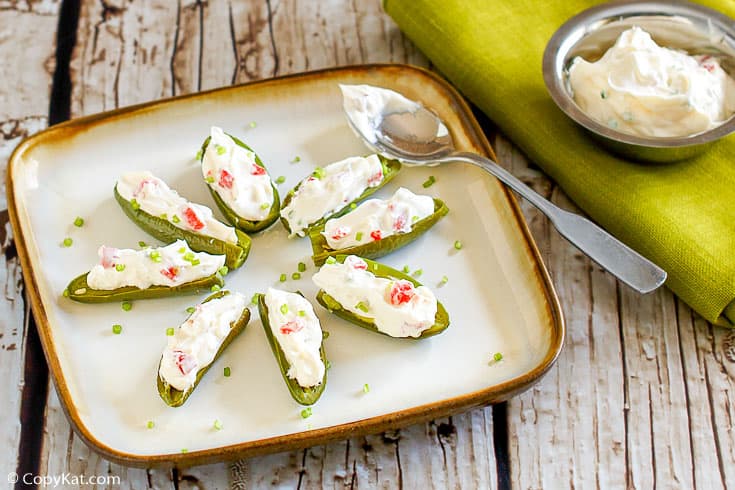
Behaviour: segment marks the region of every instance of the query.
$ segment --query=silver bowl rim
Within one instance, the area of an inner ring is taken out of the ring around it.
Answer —
[[[731,37],[735,39],[735,20],[710,8],[683,0],[671,0],[664,2],[632,0],[624,0],[607,3],[589,8],[572,17],[559,27],[548,42],[543,55],[542,68],[545,85],[555,103],[571,119],[596,135],[621,143],[652,148],[672,148],[696,146],[712,142],[735,131],[735,114],[718,127],[690,136],[680,137],[643,137],[621,132],[600,123],[590,117],[580,109],[564,86],[564,73],[557,74],[556,63],[561,53],[562,44],[577,30],[585,28],[578,41],[593,31],[587,29],[593,23],[623,16],[643,15],[669,17],[673,15],[689,14],[707,20]],[[673,7],[676,11],[666,13]]]

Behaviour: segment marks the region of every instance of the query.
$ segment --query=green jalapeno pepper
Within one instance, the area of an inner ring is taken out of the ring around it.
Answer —
[[[410,232],[391,235],[374,241],[370,241],[363,244],[337,250],[330,248],[322,233],[326,225],[326,221],[318,228],[311,231],[309,235],[313,251],[312,259],[315,265],[321,266],[329,256],[346,255],[356,255],[364,258],[375,259],[386,255],[410,243],[426,232],[444,216],[448,213],[449,209],[444,202],[434,197],[434,212],[430,215],[412,225]]]
[[[172,407],[179,407],[185,402],[196,387],[204,375],[234,339],[244,330],[248,323],[250,318],[250,311],[246,306],[237,320],[230,325],[230,331],[221,344],[214,357],[211,363],[203,367],[197,372],[195,382],[185,391],[181,391],[169,385],[160,375],[160,361],[159,364],[159,373],[157,377],[157,387],[160,396],[166,404]],[[231,291],[224,290],[214,293],[205,299],[202,304],[228,295]]]
[[[317,294],[316,299],[322,306],[337,316],[349,322],[361,327],[387,336],[393,337],[378,329],[372,319],[358,315],[346,309],[330,295],[320,288]],[[423,285],[409,275],[382,264],[362,258],[368,265],[368,271],[378,277],[392,279],[402,279],[410,282],[416,287]],[[435,321],[433,325],[424,331],[417,337],[398,337],[416,340],[427,338],[438,334],[447,329],[450,323],[449,315],[443,305],[437,301],[437,311],[435,315]],[[335,258],[337,262],[343,263],[347,255],[337,255]]]
[[[394,178],[402,166],[398,160],[390,160],[378,155],[382,168],[383,178],[379,185],[372,187],[367,187],[357,198],[350,202],[345,204],[343,208],[327,215],[309,225],[306,230],[307,235],[313,230],[321,227],[329,219],[338,217],[343,215],[350,211],[351,207],[370,196]],[[307,177],[301,181],[292,189],[288,193],[284,199],[282,208],[287,207],[295,194],[303,183],[309,178]],[[288,221],[283,217],[281,217],[281,222],[289,233],[292,234]]]
[[[270,326],[268,314],[268,308],[265,302],[265,295],[258,293],[257,298],[258,310],[265,333],[277,362],[283,378],[293,399],[303,405],[312,405],[317,401],[323,392],[327,381],[327,361],[323,343],[320,348],[320,357],[325,366],[325,371],[321,383],[315,386],[305,388],[299,385],[296,379],[291,378],[287,375],[290,365],[279,343],[274,336]],[[299,291],[299,295],[303,296]]]
[[[131,202],[121,196],[115,187],[114,194],[117,201],[125,213],[133,222],[150,235],[168,244],[180,239],[185,240],[191,249],[197,252],[204,252],[214,255],[225,255],[225,265],[232,270],[241,266],[247,258],[251,247],[251,239],[244,233],[235,228],[237,244],[235,244],[180,228],[166,219],[154,216],[144,211],[138,206],[133,206]]]
[[[280,208],[280,197],[275,185],[271,180],[271,185],[273,192],[273,203],[266,218],[260,221],[250,220],[238,215],[222,198],[216,190],[211,185],[207,185],[214,200],[220,210],[228,221],[237,228],[247,233],[254,233],[262,230],[268,227],[278,219]],[[255,155],[255,163],[268,171],[259,156],[247,145],[237,138],[227,133],[225,133],[239,146],[251,152]],[[205,153],[210,141],[211,137],[207,137],[202,144],[200,162],[203,162]]]
[[[88,286],[87,280],[88,272],[73,279],[67,287],[68,297],[75,301],[85,303],[101,303],[143,299],[151,299],[182,295],[193,295],[211,291],[213,287],[218,288],[224,286],[224,280],[218,272],[209,276],[176,286],[151,286],[145,289],[141,289],[134,286],[127,286],[110,290],[103,290],[93,289]]]

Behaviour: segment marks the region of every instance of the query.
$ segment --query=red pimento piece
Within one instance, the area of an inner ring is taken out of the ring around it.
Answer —
[[[395,220],[393,226],[394,231],[398,231],[397,232],[401,231],[405,228],[407,221],[407,219],[405,215],[399,215]]]
[[[196,368],[197,366],[196,360],[191,356],[184,352],[179,350],[173,351],[174,361],[175,364],[178,368],[182,375],[186,376],[190,372]]]
[[[338,227],[335,231],[331,238],[334,240],[340,240],[348,235],[350,230],[348,227]]]
[[[382,238],[380,230],[375,230],[370,233],[371,238],[375,241],[377,241],[381,239]]]
[[[183,214],[189,226],[194,230],[199,230],[204,228],[204,223],[200,220],[195,211],[191,207],[187,207],[184,211]]]
[[[168,278],[173,281],[179,273],[179,269],[174,266],[168,267],[170,268],[160,270],[160,273]]]
[[[105,268],[110,268],[115,267],[116,263],[115,260],[119,258],[118,253],[118,249],[113,247],[102,246],[100,254],[101,256],[101,265]]]
[[[226,170],[222,169],[220,173],[219,180],[219,185],[224,188],[231,189],[234,181],[234,177]]]
[[[714,72],[715,68],[714,64],[706,63],[702,65],[702,67],[711,73]]]
[[[380,169],[376,174],[372,175],[368,180],[368,185],[370,186],[374,186],[378,184],[382,181],[383,177],[383,173]]]
[[[300,331],[304,328],[304,325],[297,321],[292,320],[280,327],[280,332],[285,335]]]
[[[266,172],[265,168],[260,166],[256,164],[253,164],[253,167],[251,171],[251,174],[257,176],[266,174]]]
[[[145,187],[150,184],[151,185],[155,187],[159,183],[155,180],[151,179],[143,179],[139,184],[133,194],[134,197],[137,197],[142,194],[145,195]]]
[[[357,257],[349,257],[346,261],[347,265],[351,266],[353,269],[360,270],[367,270],[368,267],[366,262],[363,260]]]
[[[392,284],[389,294],[389,303],[396,306],[409,302],[415,294],[414,288],[411,282],[404,280],[398,280]]]

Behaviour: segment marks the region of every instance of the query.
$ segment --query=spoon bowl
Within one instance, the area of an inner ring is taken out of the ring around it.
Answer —
[[[375,114],[360,114],[362,121],[369,121],[368,125],[356,123],[354,112],[346,110],[347,118],[355,133],[374,151],[387,158],[396,159],[409,166],[437,165],[460,162],[472,164],[492,174],[535,206],[548,217],[559,232],[580,250],[627,285],[641,293],[647,293],[656,289],[666,281],[666,272],[644,257],[587,219],[558,207],[537,193],[495,162],[477,154],[457,151],[451,136],[444,122],[432,112],[418,103],[411,101],[412,107]],[[369,103],[362,107],[371,107]]]

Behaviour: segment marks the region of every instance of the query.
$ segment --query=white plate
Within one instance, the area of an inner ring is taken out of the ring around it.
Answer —
[[[182,408],[170,408],[161,401],[156,390],[157,367],[168,329],[186,319],[185,309],[203,298],[193,296],[135,302],[131,312],[122,311],[119,303],[98,305],[78,304],[60,296],[70,280],[95,265],[100,244],[137,248],[139,240],[158,244],[123,215],[111,192],[121,172],[149,169],[192,201],[209,205],[219,215],[193,158],[212,124],[220,126],[256,149],[273,177],[286,176],[286,182],[278,187],[281,196],[319,165],[368,151],[347,127],[337,83],[369,83],[395,89],[430,106],[446,121],[460,148],[478,152],[491,152],[464,103],[448,85],[427,72],[408,67],[386,66],[333,70],[224,89],[81,119],[47,130],[22,144],[11,159],[8,178],[13,223],[43,345],[60,398],[76,430],[91,446],[112,459],[131,464],[195,463],[315,444],[360,433],[374,432],[501,400],[528,387],[549,368],[561,347],[563,324],[555,295],[515,203],[496,181],[473,166],[406,168],[375,197],[387,197],[399,186],[444,199],[451,211],[426,236],[381,260],[392,267],[424,270],[419,280],[433,289],[450,314],[451,327],[439,336],[421,341],[394,339],[368,332],[338,319],[316,304],[309,239],[289,239],[280,222],[253,238],[252,250],[244,267],[227,275],[226,287],[248,296],[272,286],[301,291],[312,301],[329,337],[324,344],[332,365],[325,392],[306,420],[286,389],[254,308],[251,322],[207,374]],[[301,280],[290,279],[300,261],[309,265]],[[421,185],[432,174],[437,182],[426,190]],[[488,364],[495,352],[503,353],[503,362]],[[82,229],[72,225],[76,215],[86,219]],[[59,246],[65,236],[74,239],[71,248]],[[115,336],[110,327],[119,322],[124,330]],[[288,282],[278,283],[281,272],[289,275]],[[223,367],[231,367],[231,377],[223,377]],[[213,429],[214,420],[222,421],[222,430]],[[463,249],[454,250],[454,240],[461,240]],[[437,286],[445,274],[449,283]]]

